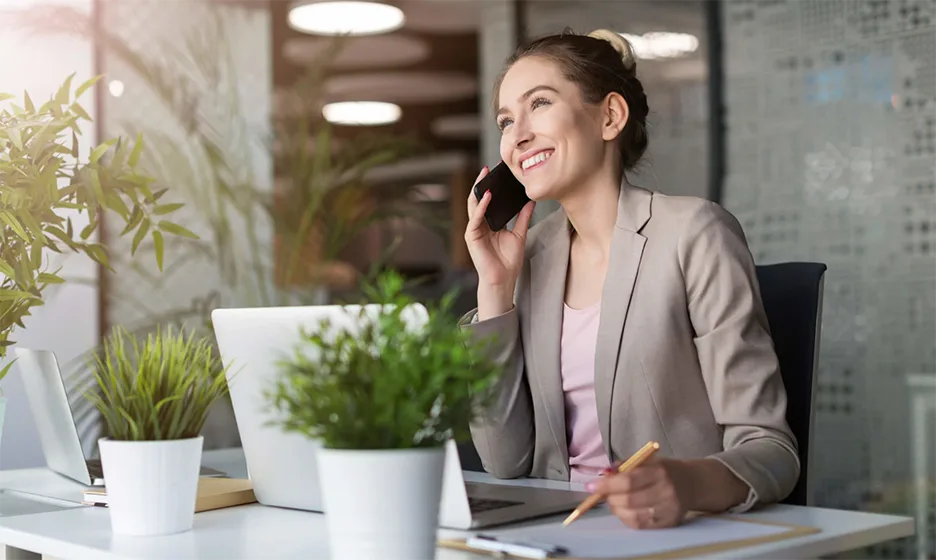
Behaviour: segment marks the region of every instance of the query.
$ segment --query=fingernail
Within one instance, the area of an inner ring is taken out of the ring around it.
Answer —
[[[586,483],[586,490],[590,492],[594,492],[596,490],[597,486],[594,482],[590,482]]]
[[[614,473],[615,471],[614,469],[610,468],[606,468],[602,470],[601,475],[604,476],[610,475]]]

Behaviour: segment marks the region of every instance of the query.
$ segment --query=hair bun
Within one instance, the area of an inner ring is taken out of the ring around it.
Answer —
[[[599,29],[589,33],[588,36],[594,38],[604,40],[610,43],[619,54],[626,69],[630,72],[635,71],[636,65],[636,58],[631,44],[623,37],[617,33],[606,29]]]

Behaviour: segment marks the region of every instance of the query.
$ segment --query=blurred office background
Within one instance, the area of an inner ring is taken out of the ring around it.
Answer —
[[[814,505],[915,515],[922,534],[860,553],[879,558],[936,557],[936,28],[934,0],[386,0],[404,15],[400,28],[336,42],[311,28],[330,21],[284,0],[3,0],[0,7],[0,91],[46,98],[73,72],[76,83],[100,72],[107,76],[83,104],[96,122],[85,134],[87,145],[118,135],[144,134],[147,170],[178,199],[188,203],[181,221],[202,239],[167,244],[167,271],[158,275],[147,256],[120,260],[112,274],[74,256],[63,263],[69,279],[18,333],[18,344],[55,350],[71,375],[81,375],[81,360],[114,324],[144,330],[173,321],[204,329],[210,310],[221,305],[282,305],[341,300],[375,261],[427,280],[420,288],[428,298],[463,285],[469,307],[474,276],[462,239],[465,200],[480,166],[498,162],[498,133],[489,109],[492,83],[517,41],[569,27],[578,32],[611,27],[634,41],[651,109],[650,150],[634,182],[663,192],[712,198],[740,218],[758,265],[797,259],[827,263],[815,420],[813,496]],[[0,469],[39,465],[43,460],[15,370],[2,387],[9,400]],[[313,217],[323,228],[304,233],[301,245],[293,243],[313,194],[338,175],[347,178]],[[231,412],[220,406],[206,434],[208,447],[238,445]],[[88,451],[93,451],[97,419],[77,397],[73,404]],[[352,115],[384,124],[347,124],[331,102],[392,103],[351,109]],[[127,255],[130,240],[106,229],[103,242]],[[356,22],[380,24],[382,15],[357,14]],[[543,204],[538,218],[555,208]]]

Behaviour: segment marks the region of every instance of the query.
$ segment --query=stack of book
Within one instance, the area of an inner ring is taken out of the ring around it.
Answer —
[[[257,501],[253,491],[251,482],[247,479],[239,479],[215,477],[201,477],[199,481],[195,509],[195,513],[253,503]],[[108,502],[106,488],[100,488],[94,487],[84,491],[82,504],[95,506],[106,507]]]

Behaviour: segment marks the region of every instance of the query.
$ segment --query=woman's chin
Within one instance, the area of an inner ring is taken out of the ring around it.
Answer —
[[[525,189],[527,197],[534,201],[539,202],[550,200],[554,200],[552,189],[548,188],[544,185],[525,185]]]

